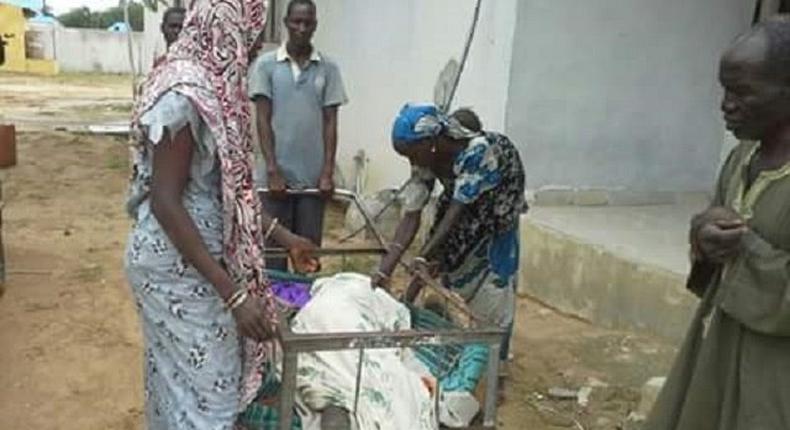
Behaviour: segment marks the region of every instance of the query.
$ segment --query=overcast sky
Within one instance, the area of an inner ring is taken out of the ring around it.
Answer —
[[[99,10],[118,5],[118,0],[46,0],[46,4],[51,7],[55,15],[57,15],[78,7],[86,6],[93,10]]]

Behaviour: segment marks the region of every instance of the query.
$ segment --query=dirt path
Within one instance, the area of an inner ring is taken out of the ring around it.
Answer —
[[[54,133],[22,134],[19,139],[19,166],[7,173],[5,183],[4,235],[9,273],[5,294],[0,301],[0,407],[0,429],[138,429],[142,392],[140,386],[140,342],[136,317],[122,277],[122,252],[127,222],[122,210],[127,154],[125,143],[109,139]]]
[[[120,121],[125,122],[131,107],[131,83],[128,78],[115,75],[83,74],[63,74],[56,77],[46,78],[17,74],[3,74],[0,78],[0,120],[12,122],[23,128],[41,129],[41,125],[51,125],[64,126],[76,124],[101,123]]]
[[[122,258],[128,226],[123,207],[128,165],[126,142],[112,138],[42,131],[21,133],[18,141],[19,165],[5,173],[3,227],[9,277],[0,304],[0,429],[75,430],[142,429],[141,342],[137,317],[122,273]],[[603,330],[558,314],[524,298],[519,305],[511,383],[508,387],[508,400],[500,414],[501,428],[539,430],[574,429],[576,419],[585,429],[615,430],[638,400],[638,388],[648,377],[663,374],[673,350],[660,341],[631,334]],[[0,75],[0,113],[26,112],[40,117],[40,111],[29,110],[28,101],[41,96],[26,90],[29,85],[62,89],[63,94],[78,94],[101,105],[107,96],[121,99],[127,82],[118,78],[50,80],[38,81]],[[545,398],[550,387],[578,388],[593,381],[609,386],[595,388],[588,408]],[[83,120],[102,119],[103,115],[84,113],[94,109],[86,101],[86,111],[76,116]],[[63,104],[47,104],[39,100],[44,111],[62,109]]]

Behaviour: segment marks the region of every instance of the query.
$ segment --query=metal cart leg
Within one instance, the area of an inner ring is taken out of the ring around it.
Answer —
[[[279,402],[280,414],[280,430],[291,430],[293,418],[294,398],[296,391],[298,359],[298,353],[289,350],[287,346],[283,345],[283,362],[282,383]]]
[[[500,344],[489,345],[489,352],[487,372],[487,377],[486,392],[484,408],[484,426],[488,428],[496,428],[496,423],[498,392],[498,384],[500,361]]]

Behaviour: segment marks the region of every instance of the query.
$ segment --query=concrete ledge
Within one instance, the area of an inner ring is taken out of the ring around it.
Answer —
[[[592,207],[599,206],[639,206],[672,205],[690,201],[705,202],[709,200],[708,192],[680,192],[658,191],[644,191],[621,188],[595,188],[583,187],[579,188],[559,186],[547,186],[528,192],[528,199],[536,206],[548,207],[567,206]]]
[[[532,296],[562,311],[609,328],[645,331],[674,340],[683,339],[697,299],[685,290],[685,274],[655,266],[616,254],[603,247],[564,233],[525,217],[522,222],[521,292]]]

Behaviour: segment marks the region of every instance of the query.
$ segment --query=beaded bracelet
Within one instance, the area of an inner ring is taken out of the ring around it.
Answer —
[[[245,290],[243,294],[238,298],[236,302],[232,303],[229,307],[229,310],[232,311],[236,309],[246,302],[249,297],[249,293]]]
[[[248,299],[249,295],[245,288],[241,288],[235,292],[226,302],[226,307],[232,311],[236,309],[244,303]]]
[[[264,241],[268,241],[279,223],[279,219],[278,218],[274,218],[274,219],[270,224],[264,236]]]
[[[414,260],[413,260],[415,264],[421,264],[428,265],[429,263],[427,259],[424,257],[421,256],[414,258]]]
[[[391,277],[390,276],[385,274],[382,270],[378,270],[373,276],[375,277],[376,276],[380,277],[382,282],[381,286],[387,289],[389,288],[389,285],[391,281]],[[374,288],[378,285],[374,284],[372,285]]]

